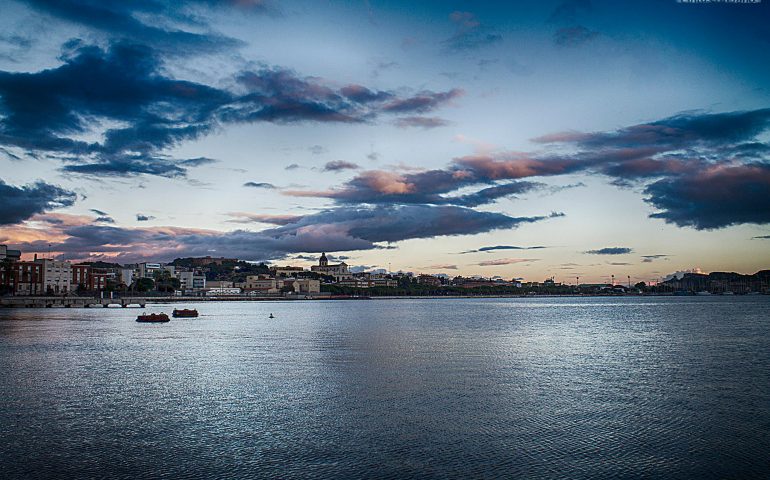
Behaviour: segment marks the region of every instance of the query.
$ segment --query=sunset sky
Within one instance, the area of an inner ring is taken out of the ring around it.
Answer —
[[[176,2],[156,0],[0,0],[0,242],[22,250],[26,257],[51,251],[61,259],[130,262],[210,255],[309,266],[324,251],[354,267],[540,280],[553,276],[564,282],[616,279],[653,280],[686,270],[753,272],[770,267],[770,2],[741,4],[664,1],[629,2],[576,0],[532,2],[211,0]]]

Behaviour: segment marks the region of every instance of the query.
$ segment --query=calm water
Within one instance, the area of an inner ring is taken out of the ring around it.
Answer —
[[[201,303],[199,319],[176,319],[165,325],[136,324],[137,309],[0,309],[0,478],[78,477],[405,478],[770,478],[770,297],[692,297],[688,298],[599,298],[392,300],[273,303]],[[151,309],[170,312],[172,305]]]

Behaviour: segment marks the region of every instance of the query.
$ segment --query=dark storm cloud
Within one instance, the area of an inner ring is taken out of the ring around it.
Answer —
[[[73,205],[76,199],[76,194],[63,188],[40,181],[35,183],[22,186],[9,185],[0,179],[0,225],[9,225],[21,222],[39,213],[54,209]]]
[[[94,219],[95,224],[96,223],[107,223],[114,224],[115,220],[111,217],[107,216],[101,216]]]
[[[398,127],[403,128],[417,127],[418,128],[429,129],[441,127],[448,125],[448,121],[438,117],[431,117],[412,116],[408,117],[403,117],[396,120],[394,124]]]
[[[257,188],[270,189],[274,189],[276,188],[274,184],[263,182],[247,182],[243,184],[244,187]]]
[[[186,168],[180,166],[175,162],[163,158],[141,157],[134,158],[101,158],[93,163],[84,163],[72,165],[66,165],[61,168],[62,172],[94,176],[116,176],[120,177],[140,175],[144,174],[172,178],[186,176],[187,172]]]
[[[52,251],[63,252],[62,259],[81,259],[90,255],[100,256],[118,253],[117,261],[133,261],[143,258],[169,259],[180,256],[210,255],[213,250],[218,254],[253,260],[264,260],[283,257],[290,253],[359,250],[383,248],[380,243],[448,235],[466,235],[494,230],[515,228],[520,225],[544,220],[550,216],[516,217],[452,206],[409,205],[371,208],[342,207],[290,220],[284,225],[259,232],[236,231],[224,232],[163,227],[131,229],[92,224],[61,227],[60,234],[67,237],[64,241],[53,244]],[[48,241],[35,241],[21,244],[24,251],[42,251],[48,248]]]
[[[95,209],[90,209],[91,212],[97,215],[102,216],[108,216],[108,213],[101,210]]]
[[[766,235],[762,236],[757,236],[751,238],[755,239],[770,239],[770,235]]]
[[[510,194],[521,193],[546,186],[536,182],[500,183],[509,180],[590,172],[606,175],[618,186],[646,185],[647,202],[662,210],[652,215],[678,225],[700,228],[717,228],[739,223],[768,223],[766,200],[770,195],[765,179],[767,169],[765,144],[755,139],[770,128],[770,108],[757,110],[720,113],[685,113],[608,132],[562,132],[533,139],[548,149],[534,153],[510,152],[473,155],[457,158],[446,168],[404,173],[382,170],[364,171],[337,188],[319,192],[286,191],[287,195],[326,197],[343,204],[447,204],[474,206],[488,203]],[[490,185],[476,192],[453,197],[449,194],[463,188]],[[708,187],[698,194],[699,186]]]
[[[653,122],[635,125],[610,132],[582,133],[578,132],[565,132],[539,137],[533,140],[542,143],[567,143],[590,149],[619,149],[654,148],[664,151],[688,147],[707,146],[715,146],[727,143],[734,144],[752,139],[767,129],[770,124],[770,108],[756,110],[719,113],[689,112],[684,113]]]
[[[345,92],[360,101],[354,101],[313,77],[301,77],[289,70],[273,67],[241,72],[237,77],[240,91],[230,91],[168,77],[157,52],[145,46],[117,42],[106,50],[74,41],[67,45],[62,66],[34,73],[0,72],[0,146],[19,148],[32,156],[42,152],[66,162],[63,171],[76,174],[126,176],[143,174],[170,177],[184,177],[189,169],[216,162],[204,157],[177,160],[168,157],[163,151],[206,135],[226,123],[265,122],[286,123],[309,121],[320,122],[371,122],[379,113],[423,112],[435,109],[459,95],[461,91],[434,92],[426,91],[410,97],[391,95],[352,93],[349,86]],[[101,132],[104,141],[83,141],[81,136]],[[100,127],[104,119],[120,126]]]
[[[665,254],[656,254],[654,255],[643,255],[642,258],[642,262],[645,263],[651,263],[656,260],[661,259],[668,259],[669,255]]]
[[[489,260],[480,262],[475,265],[482,266],[498,266],[516,264],[533,262],[538,261],[541,259],[525,258],[500,258],[502,259]]]
[[[382,91],[373,91],[361,85],[353,84],[342,88],[340,92],[343,96],[354,102],[359,103],[379,102],[384,101],[393,97],[393,93]]]
[[[195,138],[212,128],[211,114],[221,104],[230,98],[229,94],[203,85],[169,79],[159,74],[160,62],[150,49],[132,45],[118,44],[105,51],[95,47],[79,47],[60,67],[35,73],[18,73],[0,72],[0,111],[3,115],[0,131],[0,143],[19,147],[34,152],[47,151],[66,159],[79,158],[75,164],[63,167],[66,172],[120,175],[142,173],[166,176],[181,176],[186,172],[185,166],[161,157],[156,151],[178,144],[182,140]],[[104,133],[105,140],[102,144],[75,140],[71,136],[88,133],[92,130],[91,120],[97,118],[106,118],[130,124],[126,127],[109,128]],[[200,164],[201,159],[195,159],[191,164]]]
[[[485,252],[491,252],[503,250],[527,250],[544,249],[548,247],[542,246],[531,246],[527,247],[506,245],[498,245],[496,246],[491,246],[481,247],[477,249],[468,251],[460,252],[460,254],[474,253]]]
[[[632,253],[633,249],[626,247],[606,247],[604,248],[586,251],[585,253],[589,254],[602,255],[616,255],[627,254]]]
[[[661,179],[647,186],[644,191],[648,196],[647,201],[662,211],[654,213],[650,217],[663,219],[668,223],[695,228],[699,230],[720,228],[741,223],[750,223],[763,224],[770,223],[770,164],[749,164],[737,166],[714,167],[692,175]]]
[[[451,101],[464,95],[464,91],[460,89],[454,89],[444,92],[422,91],[415,95],[409,97],[390,100],[383,105],[382,110],[391,113],[424,113],[429,112]]]
[[[325,172],[333,172],[347,170],[353,170],[361,168],[358,164],[350,162],[344,161],[338,160],[340,161],[333,161],[327,162],[324,166],[322,170]]]
[[[103,33],[112,38],[121,38],[150,44],[171,54],[187,54],[212,51],[238,47],[243,45],[241,41],[210,31],[199,33],[190,30],[208,30],[207,26],[201,22],[201,16],[194,13],[193,8],[204,6],[217,9],[236,6],[236,2],[218,2],[205,0],[180,2],[153,0],[143,0],[138,2],[78,0],[24,0],[26,4],[37,10],[62,20],[78,24]],[[238,2],[252,12],[270,13],[268,5],[261,2]],[[142,18],[153,18],[160,21],[146,23]]]
[[[474,207],[491,203],[500,198],[515,197],[516,194],[526,193],[533,190],[543,188],[545,184],[534,182],[522,181],[499,185],[482,189],[474,193],[456,197],[452,197],[446,198],[446,202],[452,204],[470,207]]]

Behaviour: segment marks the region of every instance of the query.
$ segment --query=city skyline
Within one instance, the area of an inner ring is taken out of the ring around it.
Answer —
[[[489,277],[601,281],[614,276],[649,281],[680,271],[733,271],[749,274],[766,268],[770,252],[770,109],[767,4],[567,1],[525,2],[512,6],[450,2],[359,2],[323,6],[303,1],[164,2],[6,1],[0,46],[0,241],[29,256],[50,252],[60,260],[134,262],[210,255],[309,266],[324,251],[354,267]]]

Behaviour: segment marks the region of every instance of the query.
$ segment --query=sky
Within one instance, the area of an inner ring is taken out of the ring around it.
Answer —
[[[0,0],[4,14],[0,18],[0,242],[24,252],[75,261],[140,262],[209,255],[308,266],[324,251],[356,268],[438,274],[590,282],[615,280],[655,281],[677,271],[755,271],[770,266],[770,2],[605,1],[589,0],[497,2],[422,1],[163,0]]]

